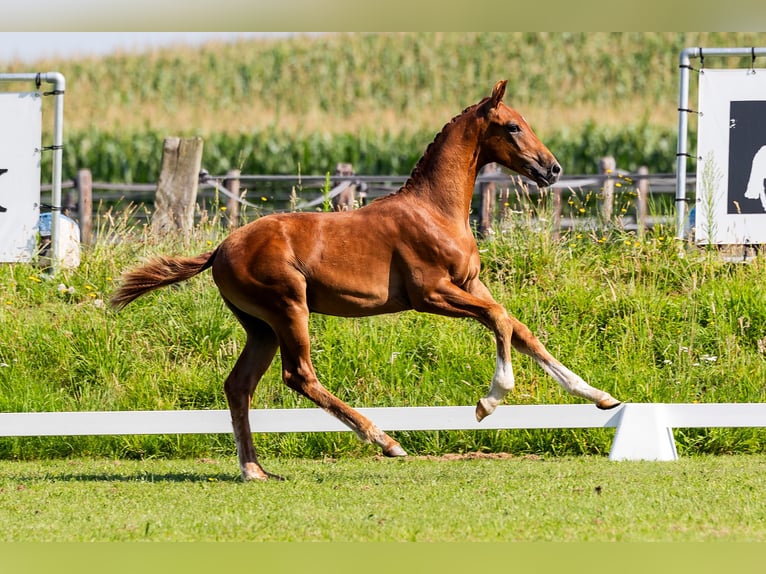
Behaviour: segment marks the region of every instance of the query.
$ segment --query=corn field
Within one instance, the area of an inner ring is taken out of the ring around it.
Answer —
[[[600,155],[616,155],[619,168],[630,169],[647,164],[652,172],[672,172],[675,150],[679,52],[687,46],[745,46],[763,43],[758,33],[531,33],[416,33],[300,35],[281,40],[261,39],[159,49],[141,54],[121,53],[107,57],[40,61],[34,67],[59,71],[67,77],[65,116],[65,177],[71,177],[77,168],[90,167],[98,180],[144,182],[156,179],[161,137],[199,135],[206,139],[205,166],[211,173],[236,168],[252,173],[326,173],[338,161],[351,161],[359,173],[407,173],[431,138],[453,116],[488,93],[496,79],[508,78],[508,103],[521,111],[570,173],[591,173]],[[7,72],[29,71],[17,61],[3,65]]]

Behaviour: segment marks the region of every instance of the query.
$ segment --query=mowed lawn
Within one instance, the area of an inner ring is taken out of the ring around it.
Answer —
[[[441,457],[309,459],[264,459],[267,469],[285,476],[285,482],[241,483],[235,460],[97,460],[0,461],[0,541],[401,541],[462,542],[487,541],[766,541],[766,455],[751,455],[686,457],[674,462],[611,462],[603,457],[518,457],[507,455],[466,455]]]

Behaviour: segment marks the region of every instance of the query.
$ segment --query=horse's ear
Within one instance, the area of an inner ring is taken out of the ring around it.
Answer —
[[[495,85],[493,89],[492,94],[490,97],[490,103],[492,108],[496,108],[500,103],[505,95],[507,80],[499,80]]]

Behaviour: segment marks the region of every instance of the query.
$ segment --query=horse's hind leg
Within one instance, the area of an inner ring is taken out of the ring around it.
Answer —
[[[243,480],[264,480],[270,478],[281,478],[265,471],[258,461],[253,442],[249,418],[249,413],[252,397],[256,386],[271,363],[278,348],[277,338],[273,331],[266,323],[233,309],[235,313],[247,332],[247,340],[244,348],[233,369],[223,385],[230,410],[233,430],[241,473]]]
[[[400,444],[378,428],[369,420],[328,391],[318,380],[310,358],[310,347],[308,325],[308,310],[304,308],[290,314],[290,321],[278,330],[283,368],[283,379],[287,386],[308,398],[320,407],[329,412],[354,431],[362,440],[374,443],[381,447],[385,456],[407,456]]]

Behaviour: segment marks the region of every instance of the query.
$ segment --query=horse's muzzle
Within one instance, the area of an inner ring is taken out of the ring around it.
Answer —
[[[538,168],[533,169],[532,178],[539,187],[547,187],[555,183],[559,179],[562,172],[562,168],[558,162],[554,161],[545,169],[542,165]]]
[[[548,185],[555,183],[560,177],[562,172],[562,168],[558,162],[554,161],[551,165],[548,170]]]

